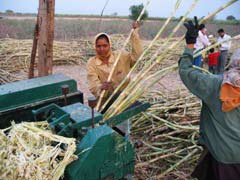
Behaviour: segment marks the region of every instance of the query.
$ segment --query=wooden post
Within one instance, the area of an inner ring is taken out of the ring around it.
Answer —
[[[39,32],[39,17],[37,14],[37,20],[35,26],[34,34],[33,43],[32,49],[30,62],[29,71],[28,77],[29,79],[34,78],[34,66],[36,57],[37,47]]]
[[[53,52],[54,29],[54,22],[55,0],[39,0],[39,30],[38,51],[38,63],[37,67],[38,71],[38,77],[45,76],[52,74],[52,70]]]

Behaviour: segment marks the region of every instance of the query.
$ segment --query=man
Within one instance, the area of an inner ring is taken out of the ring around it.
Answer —
[[[190,91],[202,100],[202,106],[200,118],[200,125],[199,144],[203,146],[204,150],[197,166],[192,175],[195,178],[202,180],[239,180],[240,174],[240,158],[239,154],[240,150],[240,85],[240,49],[237,49],[234,53],[231,59],[229,69],[223,76],[218,76],[204,73],[192,67],[193,51],[193,47],[198,34],[197,31],[198,23],[195,17],[195,27],[191,21],[185,24],[187,31],[185,38],[186,38],[187,47],[184,52],[179,61],[179,73],[183,82]]]
[[[200,51],[205,48],[211,44],[209,41],[208,37],[207,36],[207,30],[204,24],[200,24],[199,29],[198,35],[195,45],[194,43],[194,48],[196,53]],[[201,55],[200,55],[195,58],[194,57],[193,63],[195,66],[202,67],[203,65],[203,58],[206,58]]]
[[[228,52],[231,46],[231,41],[224,42],[222,43],[221,42],[223,41],[231,38],[231,36],[227,35],[224,31],[223,29],[219,29],[218,32],[219,36],[218,41],[219,42],[221,43],[219,46],[220,56],[219,55],[218,69],[217,67],[218,71],[218,74],[222,74],[224,73],[225,65],[227,60]]]

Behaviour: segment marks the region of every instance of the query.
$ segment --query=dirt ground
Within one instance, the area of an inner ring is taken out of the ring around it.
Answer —
[[[92,95],[88,88],[87,81],[87,74],[86,65],[67,65],[69,66],[64,65],[62,66],[54,66],[53,69],[53,73],[56,74],[61,73],[67,76],[72,78],[77,81],[78,86],[78,90],[79,90],[84,93],[84,99],[86,103],[87,98],[91,96],[93,96]]]

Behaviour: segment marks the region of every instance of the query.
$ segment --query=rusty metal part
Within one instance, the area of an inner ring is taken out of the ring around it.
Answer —
[[[92,128],[94,128],[94,109],[97,104],[97,98],[95,96],[91,96],[93,97],[88,98],[88,105],[91,107],[92,111]]]

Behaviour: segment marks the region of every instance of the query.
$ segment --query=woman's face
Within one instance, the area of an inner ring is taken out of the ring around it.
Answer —
[[[106,56],[108,53],[110,49],[110,45],[106,39],[102,38],[101,38],[97,40],[96,43],[96,50],[98,55],[102,56]]]

